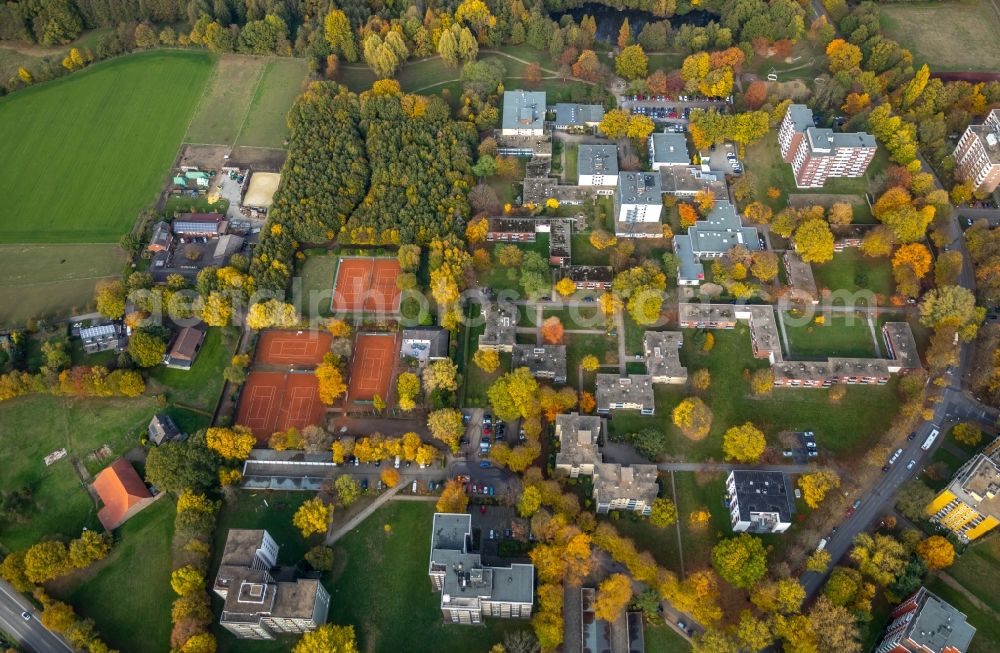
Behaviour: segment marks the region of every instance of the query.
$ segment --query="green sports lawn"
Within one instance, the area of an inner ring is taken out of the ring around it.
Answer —
[[[156,199],[215,61],[210,54],[199,52],[157,51],[111,60],[50,83],[41,84],[0,99],[0,138],[4,155],[0,160],[0,177],[6,190],[3,216],[0,220],[0,242],[116,242],[143,208]]]

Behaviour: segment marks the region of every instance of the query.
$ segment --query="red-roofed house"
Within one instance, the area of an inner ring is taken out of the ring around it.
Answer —
[[[128,461],[124,459],[119,459],[98,474],[92,486],[104,505],[98,513],[98,517],[104,527],[109,531],[114,529],[155,500],[143,481]]]

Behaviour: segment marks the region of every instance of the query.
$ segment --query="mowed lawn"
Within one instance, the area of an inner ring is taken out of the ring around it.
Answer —
[[[299,274],[293,281],[292,294],[302,314],[312,317],[332,314],[331,304],[333,296],[333,284],[339,258],[338,254],[323,252],[307,256],[303,262]]]
[[[791,358],[809,358],[824,359],[830,357],[842,357],[875,358],[881,355],[881,349],[872,336],[872,330],[865,318],[853,315],[833,314],[823,316],[823,323],[817,324],[813,319],[785,313],[785,331],[788,337],[787,345]]]
[[[819,289],[831,291],[833,303],[844,304],[844,299],[838,299],[838,295],[845,293],[873,293],[884,300],[894,292],[895,284],[889,259],[885,257],[874,258],[864,256],[858,248],[846,248],[842,251],[834,253],[833,260],[823,264],[812,266],[815,280]],[[859,303],[865,303],[859,296]]]
[[[22,325],[28,318],[57,315],[67,315],[85,311],[94,305],[94,287],[100,280],[118,276],[122,271],[125,260],[124,254],[116,245],[106,244],[12,244],[0,246],[0,325]]]
[[[254,94],[242,129],[237,140],[237,145],[267,148],[283,148],[288,137],[287,114],[297,96],[302,92],[305,79],[308,72],[308,64],[304,59],[276,58],[269,60]]]
[[[55,597],[71,604],[81,616],[93,619],[101,636],[108,645],[123,652],[166,653],[170,648],[170,610],[174,595],[170,588],[171,550],[175,511],[173,499],[166,495],[133,517],[117,530],[115,546],[107,558],[87,569],[55,583],[52,592]]]
[[[484,626],[474,627],[444,624],[439,608],[440,595],[433,592],[427,574],[434,503],[395,501],[383,506],[350,534],[335,545],[335,566],[329,586],[331,593],[330,621],[339,624],[353,624],[357,630],[359,650],[369,653],[395,653],[403,649],[410,653],[460,653],[486,651],[494,644],[500,642],[504,632],[531,628],[528,620],[487,619]]]
[[[143,430],[156,409],[152,397],[81,399],[36,395],[16,398],[0,404],[0,456],[4,461],[4,470],[0,477],[0,491],[10,491],[30,484],[35,508],[24,524],[5,524],[0,530],[0,544],[9,549],[26,547],[46,535],[78,536],[83,526],[98,527],[94,505],[71,464],[70,457],[77,456],[93,475],[121,453],[138,444],[138,432]],[[104,461],[87,460],[90,453],[106,443],[115,455]],[[44,456],[61,448],[67,448],[68,456],[48,467],[44,464]]]
[[[192,143],[232,145],[238,137],[260,79],[268,62],[267,58],[230,54],[221,56],[218,61],[185,137],[185,142]]]
[[[173,369],[162,365],[150,369],[150,377],[162,386],[170,402],[210,413],[214,411],[223,385],[223,369],[229,365],[234,352],[238,334],[232,331],[225,335],[221,328],[209,328],[200,351],[190,370]]]
[[[0,100],[0,138],[4,156],[0,158],[0,178],[7,190],[0,226],[0,242],[115,242],[132,224],[138,212],[153,201],[160,190],[213,64],[210,54],[199,52],[162,52],[157,51],[115,59],[55,81],[23,90]]]
[[[1000,71],[1000,17],[990,0],[973,0],[969,2],[900,3],[880,5],[881,27],[888,35],[913,52],[916,65],[927,63],[933,71]]]

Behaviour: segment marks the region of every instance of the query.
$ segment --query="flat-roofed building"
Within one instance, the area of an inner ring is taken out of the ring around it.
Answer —
[[[779,129],[779,146],[784,160],[792,166],[797,188],[818,188],[823,186],[828,178],[843,177],[862,177],[878,149],[875,139],[869,134],[863,132],[853,133],[836,133],[829,129],[816,127],[810,110],[805,105],[793,104],[788,107]]]
[[[956,145],[953,156],[957,165],[956,176],[971,183],[976,192],[991,193],[1000,185],[1000,109],[995,108],[987,116],[982,125],[969,125]]]
[[[545,345],[513,344],[512,369],[527,367],[536,378],[549,379],[558,384],[566,383],[566,345]]]
[[[884,359],[875,359],[832,357],[828,359],[832,383],[842,383],[852,385],[860,384],[865,385],[877,384],[882,385],[888,382],[890,375],[888,367],[888,361]]]
[[[549,249],[549,261],[550,265],[561,266],[570,262],[571,258],[571,247],[572,225],[571,221],[567,219],[555,219],[550,222]]]
[[[596,395],[597,413],[606,414],[613,410],[637,410],[644,415],[653,415],[655,408],[651,376],[635,374],[624,377],[615,374],[596,374]]]
[[[423,363],[436,360],[440,360],[448,357],[449,353],[450,334],[448,330],[441,327],[432,326],[416,327],[401,330],[400,356],[414,358]]]
[[[922,369],[919,352],[910,325],[905,322],[888,322],[883,325],[882,332],[889,356],[889,371],[893,373]]]
[[[783,260],[789,283],[791,287],[791,297],[792,301],[814,304],[818,304],[819,293],[811,265],[803,260],[794,250],[790,249],[783,254]]]
[[[604,419],[598,416],[581,415],[577,413],[556,415],[555,436],[560,440],[560,450],[556,455],[555,467],[564,471],[572,478],[582,475],[593,476],[595,464],[603,462],[603,457],[599,450],[599,444],[606,427]]]
[[[486,240],[490,242],[534,242],[536,238],[536,231],[537,221],[533,218],[507,217],[488,217],[487,222],[488,228]]]
[[[647,331],[644,335],[644,359],[647,371],[653,383],[680,384],[685,383],[688,378],[687,369],[681,364],[679,352],[683,342],[683,334],[679,332],[659,332]]]
[[[829,387],[832,383],[830,371],[830,365],[828,361],[784,361],[773,364],[771,369],[774,375],[774,386],[779,387],[807,387],[816,388]]]
[[[536,92],[520,90],[504,91],[502,114],[502,134],[506,136],[542,136],[546,109],[546,92]]]
[[[593,484],[593,497],[598,515],[617,510],[627,510],[647,516],[651,514],[652,504],[660,490],[657,482],[658,470],[656,465],[650,464],[625,465],[601,462],[594,465]]]
[[[566,185],[560,184],[558,179],[551,177],[526,177],[522,182],[523,194],[523,202],[540,206],[550,199],[555,199],[562,205],[582,205],[586,200],[599,194],[598,188],[592,186]]]
[[[479,335],[478,344],[479,349],[493,349],[499,351],[511,352],[516,339],[516,330],[519,317],[518,309],[515,305],[506,303],[501,304],[489,302],[482,305],[482,317],[484,321],[484,332]]]
[[[652,172],[620,172],[618,179],[618,187],[614,199],[616,222],[616,235],[623,237],[662,237],[662,228],[660,221],[663,205],[659,174]]]
[[[960,467],[949,483],[928,506],[926,511],[931,521],[951,531],[963,542],[976,540],[995,528],[1000,521],[1000,437]]]
[[[530,564],[514,564],[504,567],[483,565],[479,554],[471,552],[472,525],[471,514],[435,513],[433,520],[431,548],[428,572],[434,590],[441,593],[440,609],[445,622],[468,625],[481,624],[485,617],[513,618],[526,618],[531,616],[534,597],[534,566]]]
[[[694,226],[690,227],[687,234],[675,236],[673,242],[674,253],[678,260],[678,284],[683,285],[698,285],[704,278],[704,267],[700,260],[719,258],[735,246],[740,245],[752,251],[761,251],[760,236],[756,227],[743,225],[735,207],[727,201],[718,201],[706,219],[697,221]]]
[[[552,126],[558,130],[565,130],[576,127],[585,127],[589,128],[596,127],[604,117],[605,111],[603,105],[591,104],[557,103],[555,107],[555,119]]]
[[[541,135],[517,135],[505,134],[500,130],[494,131],[497,144],[496,154],[500,155],[531,158],[532,161],[548,159],[548,164],[545,168],[546,174],[551,164],[552,148],[552,143],[549,138]]]
[[[617,146],[613,145],[580,144],[578,152],[578,185],[583,186],[616,187],[618,183],[619,172]]]
[[[728,197],[727,187],[724,177],[721,173],[707,172],[696,166],[666,166],[659,169],[662,193],[682,198],[691,198],[700,191],[710,191],[718,200]]]
[[[649,156],[651,169],[656,171],[666,167],[685,167],[691,165],[686,136],[682,133],[666,132],[650,134],[648,141]]]
[[[779,335],[773,307],[767,304],[766,306],[749,306],[750,317],[749,321],[750,327],[752,351],[755,357],[768,359],[771,364],[782,361],[783,357]]]
[[[578,290],[587,290],[606,289],[610,288],[613,280],[613,269],[609,266],[592,266],[568,265],[562,267],[557,271],[559,275],[559,279],[566,278],[570,279],[575,283]]]
[[[736,307],[729,304],[681,303],[678,307],[678,317],[681,328],[713,329],[731,329],[736,327],[737,322]]]
[[[794,504],[787,475],[781,472],[775,472],[751,470],[734,470],[729,473],[726,483],[726,503],[730,513],[733,532],[770,533],[783,533],[791,526],[791,516],[794,512]]]
[[[890,613],[888,625],[881,641],[874,649],[874,653],[966,653],[977,630],[967,620],[966,615],[922,586],[918,591],[903,602]]]

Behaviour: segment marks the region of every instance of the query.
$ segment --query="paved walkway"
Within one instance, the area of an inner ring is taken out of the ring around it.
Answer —
[[[881,358],[881,350],[876,332],[876,329],[873,318],[869,313],[867,321],[871,334],[874,354],[875,358]]]
[[[333,544],[346,535],[359,525],[379,508],[384,505],[403,489],[405,483],[401,483],[383,493],[368,506],[337,529],[331,528],[328,532],[323,544],[329,545]]]
[[[677,535],[680,572],[680,577],[682,580],[687,577],[684,565],[683,548],[681,529],[681,520],[678,514],[678,519],[675,520],[676,531]],[[675,506],[678,505],[676,488],[675,483],[675,476],[673,471],[670,471],[670,477],[672,497]]]
[[[615,312],[615,318],[618,343],[619,365],[619,372],[622,376],[626,374],[626,364],[625,331],[625,326],[622,309]]]

